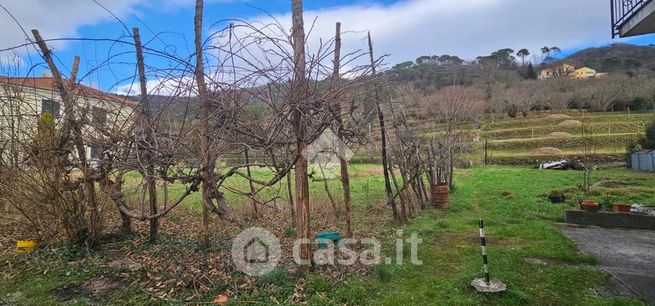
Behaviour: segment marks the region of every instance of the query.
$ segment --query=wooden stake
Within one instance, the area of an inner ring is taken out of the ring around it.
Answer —
[[[381,149],[383,169],[385,184],[385,189],[387,200],[387,204],[391,206],[395,222],[402,223],[402,220],[397,210],[396,204],[393,198],[393,192],[391,187],[391,183],[389,175],[387,144],[384,115],[379,99],[379,95],[377,86],[377,82],[374,82],[374,100],[376,104],[380,128],[382,149]],[[376,69],[371,36],[369,31],[368,34],[368,43],[371,67],[372,71],[372,76],[375,80],[376,76]]]
[[[338,130],[337,134],[339,139],[338,148],[338,154],[340,165],[340,172],[343,192],[346,224],[346,238],[352,238],[353,234],[352,221],[351,202],[350,185],[348,163],[346,159],[346,151],[343,124],[343,119],[341,115],[341,108],[340,101],[336,101],[335,103],[337,118]],[[341,41],[341,22],[336,22],[335,39],[335,48],[333,72],[333,78],[332,82],[337,83],[340,81],[340,63]]]
[[[147,80],[145,74],[145,66],[139,30],[137,27],[133,27],[133,33],[136,50],[138,72],[140,83],[140,88],[141,102],[139,110],[139,119],[145,142],[144,145],[140,145],[140,150],[143,155],[143,159],[145,166],[145,183],[148,194],[150,213],[151,216],[156,216],[158,212],[157,193],[155,171],[155,167],[152,154],[155,143],[155,128],[151,113],[151,108],[148,97],[147,84]],[[150,225],[149,234],[150,243],[156,243],[158,238],[158,230],[159,224],[157,216],[149,220]]]
[[[209,213],[210,207],[213,207],[212,199],[213,195],[214,169],[214,163],[212,153],[210,147],[211,140],[209,134],[210,125],[209,118],[211,111],[208,96],[208,92],[204,74],[204,65],[202,45],[202,36],[203,0],[196,0],[196,4],[194,22],[196,63],[195,74],[196,84],[198,88],[198,97],[201,103],[200,118],[202,124],[201,137],[201,156],[202,164],[201,168],[202,186],[202,195],[201,199],[202,205],[202,220],[200,245],[206,248],[209,244]]]

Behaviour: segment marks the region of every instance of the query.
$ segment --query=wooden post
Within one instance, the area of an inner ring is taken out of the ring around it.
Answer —
[[[139,145],[141,151],[143,155],[143,159],[146,169],[144,170],[147,189],[151,216],[155,216],[158,212],[157,195],[155,172],[155,168],[152,159],[152,152],[155,138],[154,129],[155,129],[151,114],[151,109],[148,97],[147,86],[147,82],[145,74],[145,67],[140,36],[138,27],[133,27],[133,33],[136,50],[137,64],[140,83],[141,104],[140,105],[139,119],[144,138],[144,143]],[[158,236],[158,217],[153,217],[149,219],[150,226],[149,239],[151,243],[156,243]]]
[[[488,165],[488,141],[485,137],[484,144],[484,165]]]
[[[305,74],[306,70],[305,49],[305,34],[304,29],[302,0],[292,0],[292,36],[294,56],[294,74],[291,86],[291,90],[289,99],[294,110],[293,117],[296,140],[295,184],[296,188],[296,218],[297,238],[302,239],[309,240],[311,236],[309,202],[309,191],[307,151],[307,146],[305,138],[306,130],[306,119],[304,114],[305,104],[303,97],[306,93],[306,89]],[[311,261],[312,255],[311,245],[304,243],[300,246],[300,259],[304,261]],[[306,265],[303,269],[310,269]]]
[[[379,95],[377,86],[377,82],[374,82],[374,98],[377,108],[378,118],[380,127],[382,152],[382,162],[385,185],[385,189],[387,200],[387,204],[391,206],[395,222],[402,223],[402,220],[399,215],[397,209],[396,204],[393,198],[393,192],[391,187],[391,183],[389,175],[387,146],[385,126],[384,116],[379,99]],[[370,32],[368,32],[368,42],[370,59],[373,79],[377,77],[376,72],[376,68],[371,37]]]
[[[202,205],[202,219],[200,244],[203,248],[209,246],[209,210],[213,205],[212,200],[214,188],[213,184],[214,180],[214,164],[213,155],[210,148],[211,140],[209,134],[210,125],[209,118],[211,112],[204,72],[204,65],[202,45],[202,38],[203,0],[196,0],[196,4],[194,20],[194,26],[195,38],[194,36],[196,58],[195,77],[198,90],[198,96],[201,106],[200,113],[200,117],[202,128],[200,137],[201,147],[201,161],[202,195],[201,199]]]
[[[343,192],[346,224],[346,238],[352,238],[353,234],[352,221],[351,202],[350,185],[348,165],[346,158],[346,151],[343,124],[343,119],[341,115],[341,101],[337,100],[335,105],[336,109],[338,128],[338,154],[340,165],[340,172]],[[335,39],[335,52],[334,57],[332,82],[338,83],[340,80],[340,62],[341,40],[341,22],[336,22]]]
[[[250,194],[252,203],[253,211],[253,216],[255,219],[259,218],[258,208],[256,199],[255,198],[255,189],[253,181],[250,179],[248,179],[250,190]],[[246,147],[244,151],[246,167],[247,174],[249,178],[253,178],[252,177],[250,166],[249,149]]]

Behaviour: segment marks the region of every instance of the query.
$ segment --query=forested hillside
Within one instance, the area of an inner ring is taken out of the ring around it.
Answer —
[[[614,73],[627,73],[631,74],[636,73],[638,74],[651,73],[655,70],[655,46],[640,46],[628,44],[614,44],[606,47],[592,48],[584,49],[569,56],[565,60],[577,66],[586,66],[600,71]]]
[[[611,111],[621,110],[648,111],[655,107],[655,47],[615,44],[606,47],[586,49],[562,59],[558,59],[561,52],[559,47],[543,47],[538,54],[532,54],[528,49],[515,50],[508,48],[501,49],[490,54],[466,61],[454,55],[422,56],[413,61],[409,61],[398,64],[385,72],[395,85],[408,86],[424,94],[430,94],[446,86],[460,86],[484,93],[482,98],[486,103],[486,111],[493,113],[505,113],[511,117],[524,116],[531,110],[546,110],[589,109],[595,111]],[[565,77],[537,81],[538,72],[543,68],[556,66],[561,63],[570,63],[579,67],[586,66],[608,74],[602,77],[583,80],[576,80]]]

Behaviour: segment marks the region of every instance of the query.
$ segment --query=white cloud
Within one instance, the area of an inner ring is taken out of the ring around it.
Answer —
[[[453,54],[469,59],[506,47],[516,49],[527,48],[534,54],[540,53],[539,48],[545,45],[567,49],[591,46],[610,42],[609,9],[607,2],[595,0],[564,0],[542,1],[508,0],[405,0],[389,5],[382,5],[369,1],[357,4],[305,11],[306,31],[310,30],[313,20],[317,18],[311,34],[309,44],[310,51],[315,51],[321,37],[324,41],[333,38],[335,21],[342,21],[344,53],[366,48],[366,31],[371,30],[377,55],[390,54],[386,62],[391,64],[414,59],[420,55]],[[111,20],[111,15],[90,0],[69,0],[63,1],[41,0],[14,0],[1,2],[20,22],[27,31],[37,27],[45,38],[75,36],[81,26],[92,25]],[[121,18],[155,8],[164,11],[193,6],[193,0],[97,0]],[[0,49],[25,43],[25,36],[7,14],[0,10]],[[274,16],[286,29],[290,28],[290,14],[279,14]],[[241,2],[249,0],[207,0],[208,3]],[[256,16],[248,19],[265,22],[270,21],[268,16]],[[55,49],[64,45],[54,44]]]
[[[13,15],[31,38],[30,29],[38,29],[45,39],[75,36],[80,26],[97,24],[101,22],[111,20],[112,16],[104,9],[90,0],[68,0],[64,1],[42,0],[13,0],[0,3]],[[0,49],[10,48],[27,42],[27,38],[19,26],[4,10],[0,10],[0,27],[2,31],[0,35]],[[145,3],[146,0],[98,0],[98,2],[115,14],[120,17],[136,12],[135,9],[137,5]],[[63,43],[49,43],[54,47],[63,47]]]
[[[152,0],[148,3],[153,7],[155,7],[164,11],[173,11],[181,8],[194,9],[196,0],[163,0],[158,1]],[[205,6],[212,3],[227,3],[246,2],[250,2],[250,0],[205,0]]]
[[[609,9],[607,3],[596,0],[560,0],[548,1],[502,0],[405,0],[392,5],[358,4],[304,12],[308,31],[314,18],[318,17],[312,36],[315,47],[319,38],[333,37],[335,21],[342,21],[344,31],[355,31],[344,35],[344,47],[352,49],[364,48],[364,31],[371,30],[378,54],[391,54],[390,62],[394,63],[427,54],[456,54],[469,59],[507,46],[516,49],[527,47],[535,54],[544,45],[556,45],[563,49],[593,45],[609,40]],[[89,25],[111,20],[111,15],[90,0],[70,0],[64,1],[40,0],[4,1],[4,6],[17,18],[26,30],[38,27],[44,37],[69,37],[75,35],[80,26]],[[120,18],[147,8],[169,9],[194,6],[193,0],[98,0]],[[3,30],[0,36],[0,49],[24,43],[26,38],[15,23],[4,12],[0,12],[0,26]],[[290,24],[290,14],[275,15],[288,28]],[[250,2],[247,0],[207,0],[208,3],[235,2]],[[253,19],[264,20],[269,18],[264,16]]]
[[[364,39],[366,30],[371,30],[377,55],[390,54],[389,63],[396,63],[407,60],[412,60],[421,55],[452,54],[471,59],[508,46],[514,49],[527,48],[535,55],[543,45],[557,46],[563,49],[591,46],[606,42],[610,39],[609,5],[603,1],[593,0],[565,0],[543,1],[508,0],[407,0],[390,5],[353,5],[305,12],[306,30],[317,17],[310,39],[310,47],[316,48],[319,38],[331,38],[334,34],[334,22],[341,21],[343,31],[347,32],[343,38],[344,48],[352,50],[366,47]],[[279,21],[283,22],[286,28],[290,28],[290,14],[273,16]]]
[[[343,54],[366,48],[366,31],[371,30],[377,56],[389,53],[386,63],[393,64],[407,60],[412,60],[422,55],[453,54],[468,59],[507,47],[515,49],[527,48],[534,54],[540,55],[540,48],[546,45],[566,49],[598,45],[610,41],[609,9],[605,3],[600,3],[596,0],[559,0],[544,2],[517,0],[406,0],[391,5],[359,4],[308,11],[304,13],[306,31],[311,33],[308,45],[310,52],[316,51],[321,43],[333,38],[336,21],[342,22]],[[272,15],[287,30],[291,28],[291,17],[289,13]],[[267,24],[272,21],[268,15],[250,17],[249,20]],[[153,80],[149,87],[163,83]],[[180,3],[190,0],[173,0]],[[362,58],[360,63],[367,60]]]
[[[192,92],[194,89],[194,82],[193,78],[186,76],[180,77],[171,77],[163,79],[157,79],[147,80],[146,87],[148,90],[148,94],[155,95],[173,96],[174,95],[196,95]],[[125,84],[117,86],[113,91],[115,93],[121,95],[140,95],[140,87],[137,79],[136,83]]]

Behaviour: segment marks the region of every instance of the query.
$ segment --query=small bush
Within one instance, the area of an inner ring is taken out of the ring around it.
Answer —
[[[330,283],[328,279],[324,277],[320,276],[314,276],[316,277],[311,277],[307,282],[305,288],[305,292],[309,295],[313,295],[319,293],[326,292],[328,291],[330,287]]]
[[[510,118],[516,118],[518,115],[518,108],[515,104],[511,104],[507,106],[507,113]]]
[[[374,270],[373,273],[376,278],[382,282],[387,282],[392,279],[392,275],[387,266],[383,264],[379,265],[377,265]]]
[[[648,125],[645,130],[645,134],[639,141],[639,143],[643,149],[654,150],[655,150],[655,119],[653,119]]]
[[[614,198],[608,195],[605,195],[600,202],[600,209],[603,211],[612,211],[613,207]]]
[[[283,287],[290,284],[293,285],[293,278],[283,269],[279,268],[275,268],[275,269],[261,277],[261,282],[264,284],[269,284],[278,286]]]
[[[286,229],[285,227],[284,237],[286,238],[290,238],[295,236],[296,235],[296,231],[295,228],[291,227],[287,227]]]

